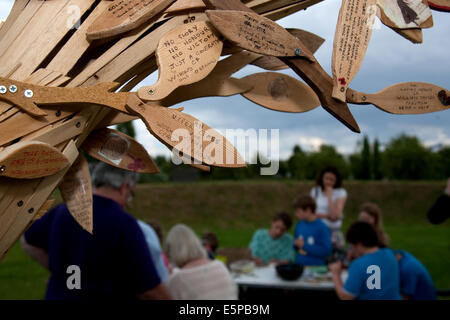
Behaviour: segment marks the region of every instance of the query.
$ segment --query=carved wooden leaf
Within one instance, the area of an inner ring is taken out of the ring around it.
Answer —
[[[93,199],[91,181],[88,164],[86,160],[82,154],[80,154],[77,159],[68,171],[59,186],[62,198],[66,204],[69,211],[74,218],[80,225],[85,230],[92,234],[93,230]]]
[[[16,143],[6,148],[0,154],[0,176],[4,176],[13,178],[28,179],[33,179],[53,175],[66,167],[69,163],[68,158],[57,149],[45,143],[36,141],[25,141]]]
[[[239,153],[231,143],[217,131],[195,118],[178,110],[154,105],[145,104],[140,99],[135,96],[131,95],[128,101],[128,106],[132,111],[136,112],[145,123],[149,131],[159,140],[171,149],[175,149],[181,157],[186,156],[192,158],[195,164],[204,164],[212,166],[235,168],[240,167],[245,167],[246,165]]]
[[[429,28],[433,26],[432,14],[427,2],[427,0],[405,1],[381,0],[377,0],[377,4],[379,8],[378,12],[378,16],[383,23],[389,27],[402,29],[417,28]]]
[[[202,21],[201,22],[189,23],[176,28],[167,33],[160,41],[156,53],[159,70],[159,77],[158,81],[155,85],[140,88],[138,94],[140,98],[147,101],[152,100],[160,100],[168,96],[172,91],[181,86],[197,82],[205,78],[215,67],[220,57],[223,47],[223,43],[208,22]]]
[[[159,169],[145,149],[138,141],[119,131],[107,128],[103,128],[92,132],[84,142],[82,146],[83,150],[91,156],[101,161],[125,170],[144,173],[159,173]]]
[[[250,75],[241,79],[253,85],[253,89],[248,92],[241,94],[251,101],[264,107],[277,111],[299,113],[311,110],[319,106],[320,102],[314,91],[306,84],[298,80],[284,74],[271,72],[263,72]]]

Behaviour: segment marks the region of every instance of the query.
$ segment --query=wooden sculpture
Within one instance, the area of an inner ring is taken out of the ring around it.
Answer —
[[[321,106],[354,132],[360,132],[347,104],[372,104],[387,112],[398,114],[417,114],[449,109],[449,91],[434,85],[417,82],[395,84],[375,94],[356,92],[350,85],[362,62],[371,36],[371,19],[377,14],[385,25],[414,42],[422,42],[421,29],[431,27],[433,22],[430,8],[448,12],[450,3],[445,0],[424,1],[343,0],[336,29],[333,51],[332,76],[326,73],[313,55],[324,40],[304,30],[292,29],[286,30],[273,21],[317,4],[320,0],[148,0],[16,0],[6,21],[0,25],[0,260],[32,222],[42,216],[54,202],[49,197],[57,186],[72,215],[87,232],[95,232],[92,225],[92,192],[88,166],[80,150],[97,159],[126,170],[155,174],[159,171],[148,152],[135,139],[106,127],[141,118],[152,135],[196,168],[207,171],[212,166],[232,168],[245,166],[244,161],[232,144],[213,128],[184,112],[170,107],[184,101],[201,97],[240,95],[257,104],[276,111],[300,113]],[[267,70],[237,80],[231,76],[249,63]],[[158,70],[159,80],[153,85],[129,92],[149,75]],[[290,68],[306,82],[273,71]],[[185,134],[182,147],[176,137]]]

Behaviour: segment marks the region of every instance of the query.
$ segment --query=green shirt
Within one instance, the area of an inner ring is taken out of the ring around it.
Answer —
[[[292,263],[295,259],[295,253],[293,247],[293,238],[291,234],[285,233],[278,239],[274,239],[269,235],[269,230],[265,229],[260,229],[255,232],[249,245],[252,253],[252,256],[261,259],[264,263],[268,263],[270,260],[275,259],[280,261],[283,260],[288,260]]]

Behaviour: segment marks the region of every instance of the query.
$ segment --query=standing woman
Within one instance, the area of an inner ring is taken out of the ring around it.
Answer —
[[[336,167],[328,166],[321,171],[318,176],[315,187],[311,191],[310,195],[316,200],[316,214],[329,228],[331,232],[331,240],[333,247],[343,249],[345,244],[344,236],[341,231],[343,216],[343,212],[347,198],[347,192],[342,186],[342,178]]]

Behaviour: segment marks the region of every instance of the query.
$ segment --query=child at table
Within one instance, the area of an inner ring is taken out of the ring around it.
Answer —
[[[294,202],[295,215],[299,220],[295,227],[294,238],[295,238],[294,245],[295,250],[298,252],[297,256],[296,263],[308,266],[317,266],[326,264],[326,258],[331,254],[332,248],[330,231],[323,221],[315,215],[316,204],[314,199],[310,195],[306,194],[298,197]]]
[[[252,254],[252,258],[255,263],[260,266],[270,263],[281,264],[286,264],[294,261],[294,252],[292,248],[293,242],[293,236],[285,232],[290,229],[292,222],[292,218],[287,212],[280,212],[273,217],[271,221],[271,225],[270,229],[260,229],[255,232],[249,245]]]

